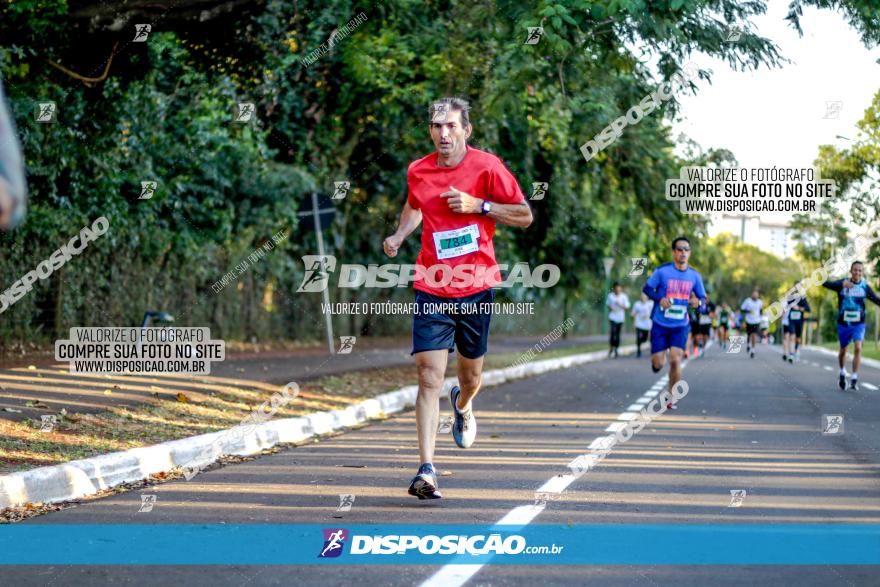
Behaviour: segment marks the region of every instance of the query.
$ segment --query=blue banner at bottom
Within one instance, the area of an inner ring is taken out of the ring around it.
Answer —
[[[657,565],[880,565],[880,525],[760,525],[744,524],[706,525],[674,524],[614,525],[533,525],[523,526],[449,525],[105,525],[24,524],[0,526],[0,564],[65,565],[230,565],[395,564]]]

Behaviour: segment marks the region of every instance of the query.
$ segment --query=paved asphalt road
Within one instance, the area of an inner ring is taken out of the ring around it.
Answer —
[[[532,524],[709,523],[880,523],[880,389],[880,370],[864,367],[860,392],[841,392],[836,388],[836,358],[809,350],[800,364],[783,364],[777,350],[761,346],[755,360],[743,354],[725,354],[716,346],[683,370],[690,390],[675,412],[667,412],[577,480],[533,519]],[[421,503],[404,492],[417,464],[413,412],[316,443],[199,474],[190,481],[175,481],[95,501],[23,522],[27,524],[113,523],[138,524],[242,523],[306,523],[333,526],[380,523],[443,524],[493,524],[518,507],[534,503],[534,491],[561,472],[599,436],[666,373],[652,374],[646,359],[621,357],[486,389],[475,404],[480,433],[473,448],[459,451],[449,435],[440,440],[436,465],[451,474],[440,478],[443,500]],[[210,587],[272,585],[420,585],[434,576],[437,585],[461,584],[436,575],[441,567],[365,566],[229,566],[91,567],[37,566],[3,568],[2,585],[205,585]],[[489,566],[478,569],[467,585],[676,585],[877,585],[877,568],[853,566]],[[843,434],[822,435],[822,414],[843,414]],[[350,513],[336,513],[340,493],[357,496]],[[138,513],[144,492],[158,495],[150,513]],[[728,507],[735,489],[748,491],[740,507]]]

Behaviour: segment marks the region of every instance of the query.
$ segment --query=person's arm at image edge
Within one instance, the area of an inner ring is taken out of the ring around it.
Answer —
[[[26,208],[26,188],[22,158],[18,140],[5,99],[1,83],[0,86],[0,230],[7,230],[20,224],[24,216]]]

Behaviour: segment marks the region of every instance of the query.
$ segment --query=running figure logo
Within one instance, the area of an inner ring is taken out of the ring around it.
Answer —
[[[340,347],[337,352],[337,354],[351,354],[351,353],[356,342],[356,336],[340,336]]]
[[[534,507],[542,507],[546,506],[548,502],[559,498],[561,494],[550,492],[537,492],[534,494],[535,498]]]
[[[142,190],[138,199],[151,199],[154,194],[157,187],[157,181],[141,181]]]
[[[345,512],[350,511],[355,500],[355,495],[339,494],[340,503],[336,511],[339,512]]]
[[[335,188],[334,194],[332,197],[333,200],[340,200],[345,198],[350,188],[350,182],[346,181],[338,181],[334,182]]]
[[[317,558],[332,558],[339,557],[343,551],[344,544],[348,537],[348,531],[344,529],[323,529],[324,539],[323,549]]]
[[[132,41],[133,42],[146,42],[149,34],[151,31],[151,24],[135,24],[136,34]]]
[[[738,25],[732,25],[727,28],[725,35],[725,42],[732,43],[739,41],[743,33],[743,28]]]
[[[532,193],[529,199],[532,200],[543,200],[547,192],[549,186],[548,182],[533,182],[532,185],[533,186]]]
[[[255,107],[253,103],[237,103],[234,121],[237,122],[246,123],[251,121],[255,112]]]
[[[431,123],[443,123],[446,121],[449,110],[449,103],[436,103],[432,105],[432,110]]]
[[[40,415],[41,421],[40,432],[52,432],[57,423],[57,415]]]
[[[542,36],[544,31],[543,27],[528,27],[528,36],[524,44],[534,45],[538,43]]]
[[[57,108],[55,102],[45,102],[41,103],[38,103],[35,114],[36,116],[36,121],[42,123],[51,123],[57,121]]]
[[[632,266],[629,276],[642,276],[646,268],[647,258],[635,258],[631,258]]]
[[[142,503],[137,513],[147,513],[152,511],[158,497],[154,494],[150,495],[141,495]]]
[[[448,416],[441,418],[438,427],[438,434],[444,434],[451,433],[454,420],[453,416]]]
[[[300,286],[296,291],[300,293],[304,292],[311,293],[320,292],[327,288],[330,273],[335,270],[336,262],[335,256],[331,255],[306,255],[302,257],[304,265],[306,268],[306,273]]]
[[[747,490],[743,489],[736,490],[730,490],[731,497],[731,501],[727,507],[740,507],[742,504],[747,493]]]
[[[744,335],[738,335],[729,337],[730,345],[727,350],[727,353],[739,353],[741,350],[746,338]]]
[[[835,414],[826,414],[822,416],[823,420],[822,431],[822,435],[833,435],[842,434],[844,429],[844,416]]]
[[[826,112],[822,119],[837,119],[842,109],[843,101],[826,101]]]

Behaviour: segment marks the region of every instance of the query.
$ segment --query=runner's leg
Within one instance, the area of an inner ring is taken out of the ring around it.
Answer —
[[[416,403],[416,418],[419,447],[420,463],[433,463],[434,452],[439,419],[439,400],[443,385],[449,352],[445,349],[419,352],[415,354],[418,373],[419,387]]]
[[[484,360],[484,356],[477,359],[469,359],[464,357],[459,354],[457,361],[457,372],[460,389],[461,390],[458,402],[458,409],[462,410],[468,408],[471,401],[477,394],[480,390],[482,379],[482,371]]]
[[[664,350],[659,352],[653,353],[651,359],[653,368],[655,372],[661,370],[665,365],[666,354],[666,350]]]
[[[672,393],[673,386],[681,379],[681,366],[683,350],[677,347],[671,347],[669,350],[669,361],[670,365],[669,374],[668,389],[670,401],[673,396]]]
[[[650,332],[651,359],[652,369],[655,373],[660,371],[664,367],[665,363],[666,354],[668,346],[668,338],[666,333],[666,329],[658,325],[654,324]]]
[[[850,341],[848,337],[847,330],[839,325],[838,326],[838,334],[840,342],[840,348],[838,356],[840,370],[839,372],[838,385],[841,390],[846,390],[846,379],[845,381],[846,373],[845,366],[847,350]]]
[[[852,363],[852,379],[858,379],[858,375],[860,367],[861,356],[862,348],[862,341],[854,341],[854,351]]]

